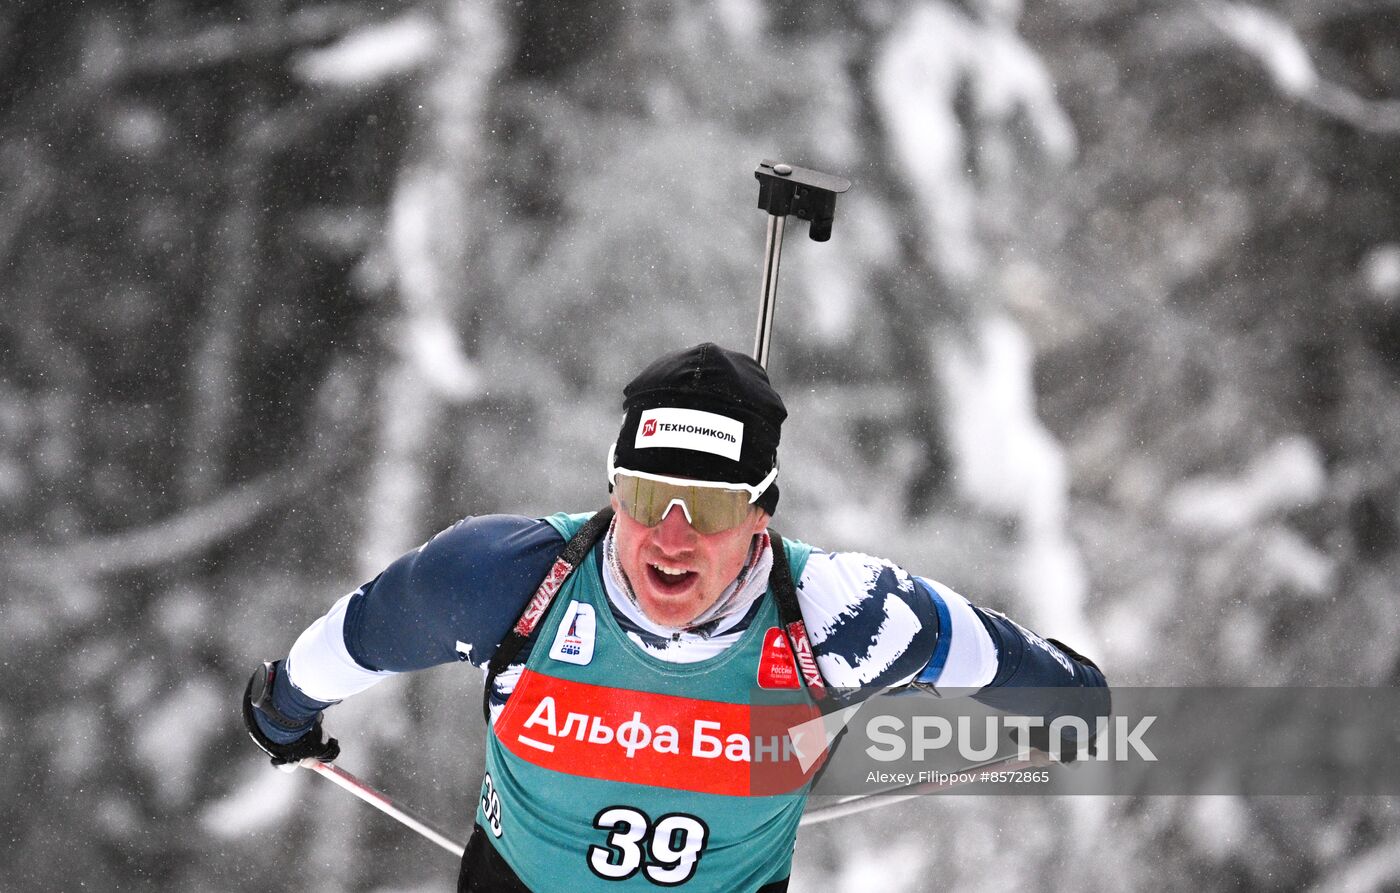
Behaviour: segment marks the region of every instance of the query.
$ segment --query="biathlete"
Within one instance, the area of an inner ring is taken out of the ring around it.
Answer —
[[[297,638],[286,658],[258,668],[245,691],[243,713],[251,736],[278,764],[335,759],[340,748],[322,729],[322,710],[395,674],[460,660],[488,670],[482,703],[488,719],[485,777],[459,879],[459,891],[617,891],[679,886],[700,891],[786,891],[798,825],[815,768],[771,722],[764,740],[761,710],[799,719],[873,693],[917,686],[970,690],[1013,704],[1015,692],[1095,686],[1108,698],[1104,676],[1091,661],[963,598],[945,586],[865,554],[825,551],[769,532],[779,497],[777,449],[786,408],[757,361],[711,343],[660,357],[624,389],[624,421],[607,461],[610,507],[590,515],[467,517],[338,601]]]

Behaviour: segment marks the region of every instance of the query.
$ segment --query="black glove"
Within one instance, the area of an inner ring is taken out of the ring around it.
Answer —
[[[1051,638],[1046,640],[1073,659],[1079,662],[1102,672],[1101,668],[1094,661],[1078,652],[1057,639]]]
[[[1072,742],[1061,740],[1060,764],[1070,764],[1097,754],[1096,739],[1100,731],[1092,721],[1089,725],[1089,736],[1087,740]],[[1095,662],[1057,639],[1049,638],[1047,641],[1078,663],[1091,667],[1102,676],[1102,671]],[[1051,744],[1048,730],[1045,726],[1031,729],[1029,739],[1032,747],[1046,753],[1051,752]],[[1106,689],[1066,689],[1067,693],[1101,696],[1104,700],[1103,711],[1106,715],[1111,711],[1111,693]],[[1075,703],[1078,708],[1074,712],[1081,712],[1082,705]]]
[[[339,754],[340,750],[337,739],[325,737],[319,714],[308,731],[292,742],[278,743],[268,738],[259,727],[254,712],[260,713],[271,724],[286,728],[296,728],[296,723],[281,715],[272,704],[272,692],[280,662],[265,662],[256,670],[250,679],[242,700],[242,715],[246,729],[256,744],[271,757],[272,766],[292,768],[303,759],[310,757],[325,762],[332,762]]]

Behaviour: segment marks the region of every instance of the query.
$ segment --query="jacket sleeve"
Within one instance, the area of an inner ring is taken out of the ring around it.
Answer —
[[[974,699],[1009,714],[1040,718],[1043,728],[1058,717],[1078,716],[1093,733],[1096,717],[1109,715],[1111,698],[1104,675],[1095,663],[1070,647],[1026,629],[999,612],[971,605],[966,599],[940,584],[921,579],[938,614],[940,625],[939,642],[915,684],[942,694],[971,694]],[[1041,730],[1032,733],[1032,743],[1040,747],[1048,738]],[[1076,736],[1067,730],[1067,738]]]
[[[561,549],[564,539],[546,522],[517,516],[492,515],[464,519],[390,565],[378,577],[341,599],[299,636],[273,682],[273,705],[285,718],[302,723],[289,729],[271,725],[258,713],[259,728],[273,740],[290,742],[306,732],[322,710],[392,675],[460,660],[484,666]]]
[[[976,607],[953,590],[935,581],[912,575],[888,561],[864,554],[813,550],[798,584],[798,597],[819,667],[828,684],[857,698],[915,686],[946,696],[971,695],[997,709],[1052,720],[1067,713],[1085,717],[1106,715],[1109,691],[1098,667],[1072,650],[1045,640],[998,613]]]
[[[1089,742],[1097,732],[1097,718],[1110,716],[1111,696],[1104,674],[1094,662],[1056,640],[1043,638],[995,611],[975,609],[999,649],[998,672],[989,684],[973,696],[975,700],[1007,713],[1037,718],[1042,721],[1041,726],[1031,730],[1030,743],[1043,750],[1050,749],[1047,729],[1051,722],[1062,717],[1077,717],[1089,732]],[[1063,734],[1072,754],[1080,750],[1074,744],[1080,736],[1070,727]]]

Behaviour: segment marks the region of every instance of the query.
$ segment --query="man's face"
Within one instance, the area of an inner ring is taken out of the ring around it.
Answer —
[[[685,626],[714,604],[744,566],[753,536],[765,529],[770,516],[756,506],[744,521],[734,528],[709,535],[700,534],[688,522],[684,511],[674,505],[659,524],[649,528],[634,520],[623,511],[615,494],[611,501],[616,514],[615,545],[618,559],[645,615],[659,625],[676,628]]]

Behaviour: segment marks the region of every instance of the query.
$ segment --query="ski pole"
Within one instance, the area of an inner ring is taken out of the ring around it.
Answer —
[[[428,822],[396,804],[389,798],[351,773],[337,766],[312,758],[307,758],[298,763],[301,767],[313,771],[388,815],[429,840],[460,858],[464,855],[465,847],[451,838]]]
[[[968,767],[942,780],[921,782],[875,792],[853,796],[836,803],[815,807],[806,811],[799,821],[800,827],[806,827],[915,798],[979,780],[974,775],[986,772],[1009,772],[1027,768],[1045,766],[1052,762],[1047,755],[1034,752],[1028,760],[1014,756]]]
[[[762,367],[767,368],[774,315],[781,250],[786,218],[790,213],[811,222],[809,234],[813,241],[829,241],[835,210],[836,197],[850,188],[850,180],[787,164],[763,160],[754,173],[760,185],[758,207],[768,213],[762,286],[754,351],[754,357]]]

